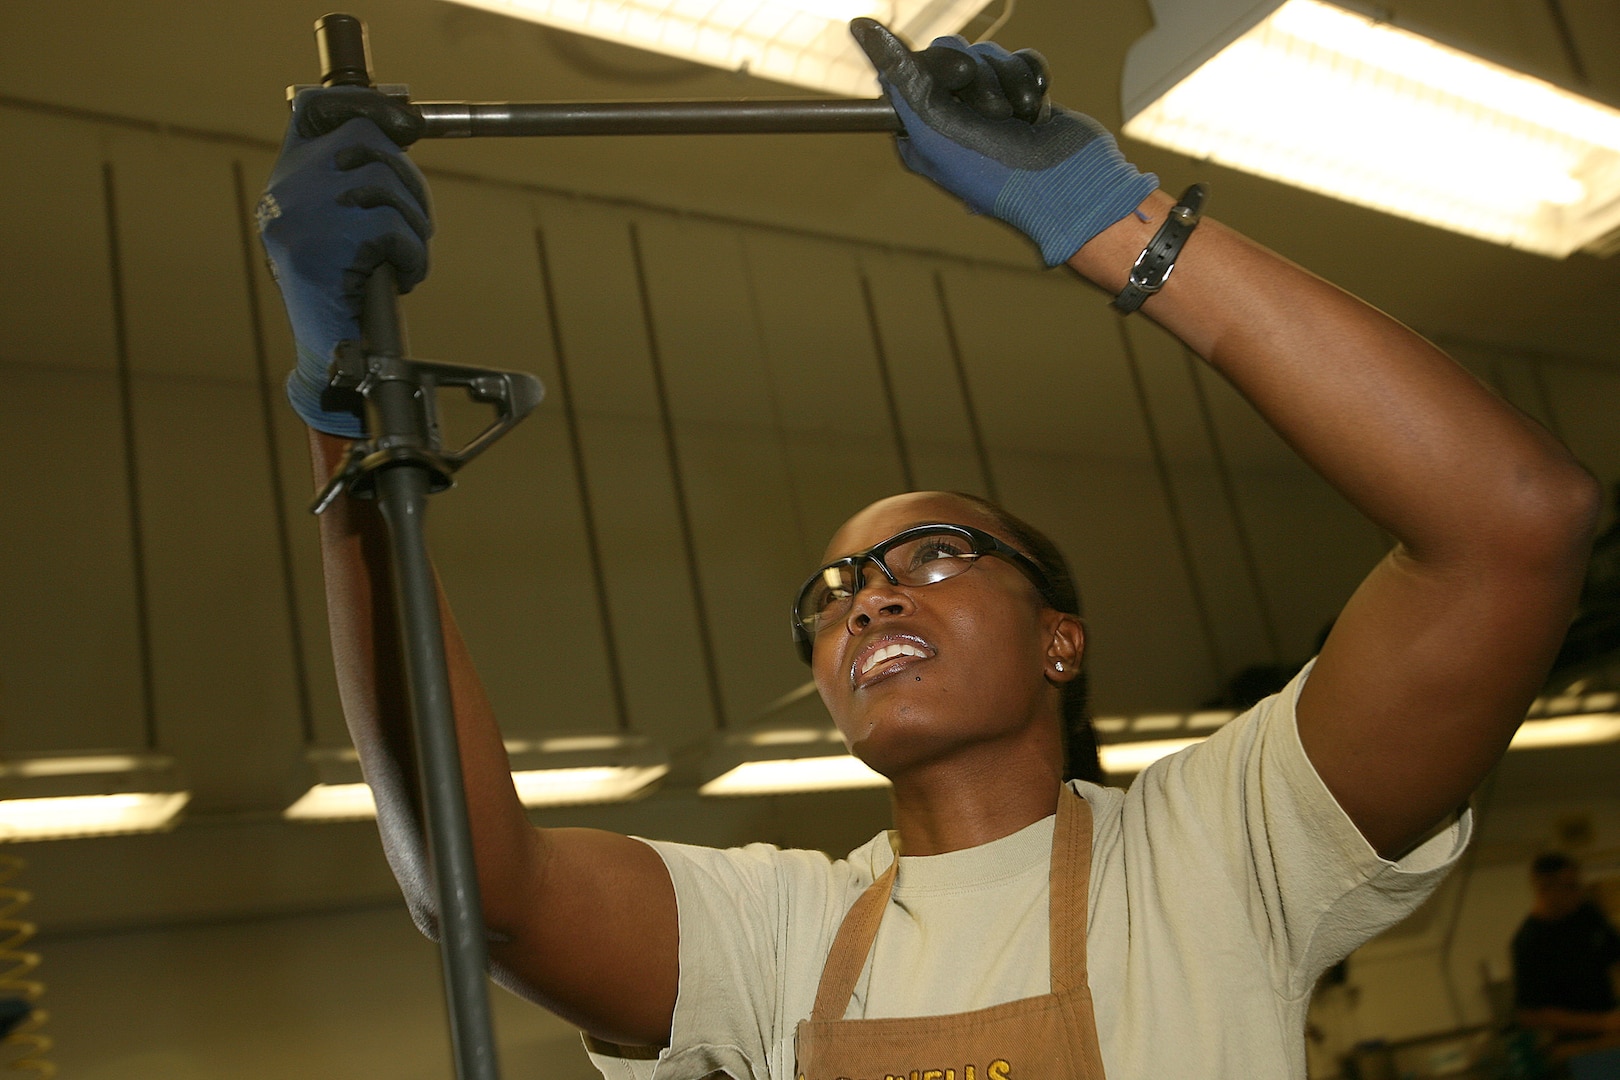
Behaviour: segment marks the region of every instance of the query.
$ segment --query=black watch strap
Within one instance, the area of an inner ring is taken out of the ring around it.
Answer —
[[[1188,237],[1200,221],[1204,202],[1208,193],[1208,185],[1197,183],[1188,188],[1170,211],[1167,219],[1138,257],[1133,265],[1126,285],[1113,301],[1113,306],[1124,314],[1134,312],[1151,296],[1164,286]]]

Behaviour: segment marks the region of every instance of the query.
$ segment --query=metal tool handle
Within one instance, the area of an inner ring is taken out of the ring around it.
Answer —
[[[735,134],[861,132],[899,133],[903,125],[886,99],[794,99],[607,102],[410,102],[406,88],[392,85],[378,88],[421,119],[410,138],[511,137],[572,135]],[[367,34],[363,22],[353,15],[331,12],[316,22],[323,86],[373,86]]]
[[[885,99],[768,99],[626,102],[489,103],[411,102],[409,107],[422,115],[424,138],[491,136],[511,137],[569,135],[742,134],[841,132],[900,132],[903,126],[891,105]]]

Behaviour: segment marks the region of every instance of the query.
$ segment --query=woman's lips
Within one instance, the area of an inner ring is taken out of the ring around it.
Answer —
[[[889,634],[874,639],[863,646],[857,653],[851,665],[851,682],[856,689],[864,688],[895,674],[913,665],[933,658],[937,652],[926,640],[911,634]]]

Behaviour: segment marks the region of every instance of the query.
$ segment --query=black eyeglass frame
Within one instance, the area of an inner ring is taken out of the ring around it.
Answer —
[[[877,566],[891,585],[903,586],[884,560],[888,552],[896,546],[927,534],[945,532],[964,538],[971,546],[974,560],[985,555],[995,555],[1008,561],[1029,579],[1046,603],[1061,611],[1063,607],[1047,574],[1035,561],[990,533],[970,526],[943,522],[916,526],[904,530],[864,551],[847,556],[824,565],[806,579],[798,592],[792,611],[792,631],[794,643],[802,660],[811,664],[814,636],[800,616],[800,607],[814,584],[829,570],[838,567],[848,567],[856,572],[859,582],[857,590],[866,586],[862,566],[869,562]],[[938,581],[904,587],[925,587]]]

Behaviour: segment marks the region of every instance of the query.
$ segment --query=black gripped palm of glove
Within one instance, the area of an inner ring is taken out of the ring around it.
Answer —
[[[1143,174],[1125,160],[1112,136],[1092,118],[1047,102],[1048,77],[1044,60],[1033,49],[1010,53],[994,43],[969,44],[961,37],[939,37],[926,49],[914,52],[878,22],[864,17],[850,22],[851,32],[870,60],[906,131],[896,142],[904,164],[964,200],[970,210],[1006,221],[1034,240],[1048,266],[1060,265],[1102,230],[1134,211],[1159,185],[1154,174]]]
[[[354,399],[328,389],[327,370],[337,343],[361,338],[360,316],[366,279],[383,262],[393,265],[401,291],[408,291],[427,276],[432,205],[425,179],[401,148],[417,135],[420,119],[374,90],[344,87],[301,91],[297,97],[282,149],[255,213],[262,240],[287,309],[297,348],[297,363],[286,384],[290,402],[304,420],[318,430],[353,439],[365,434]]]

